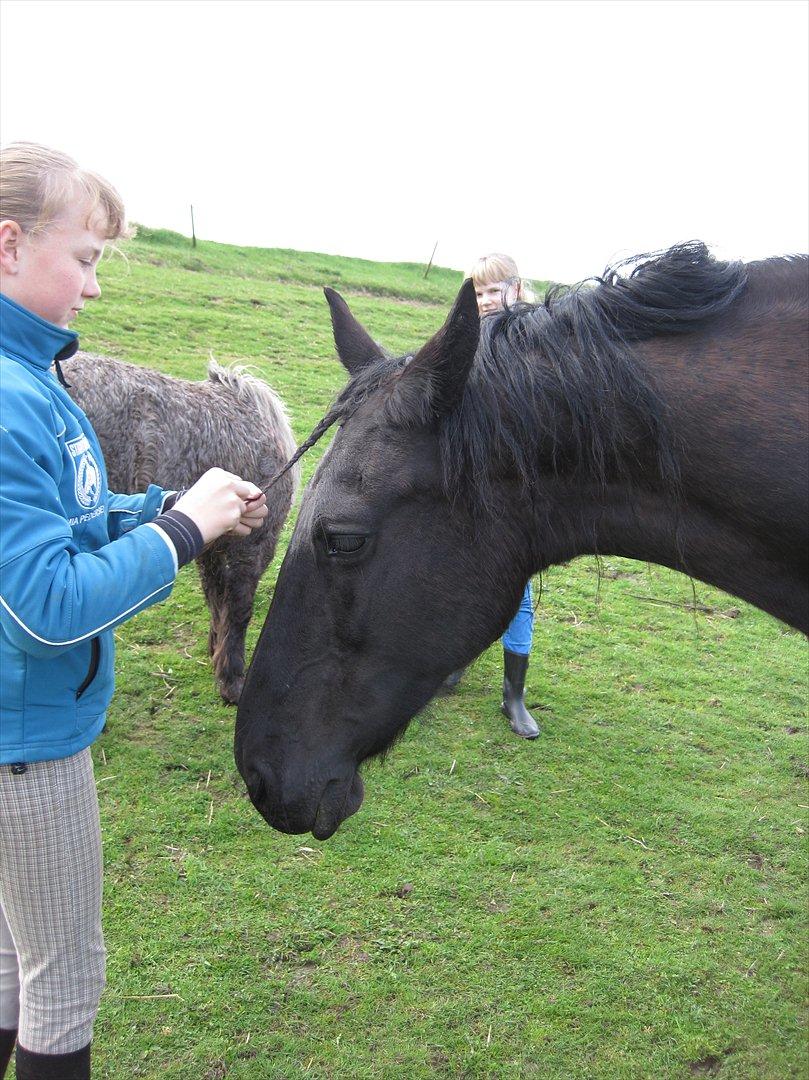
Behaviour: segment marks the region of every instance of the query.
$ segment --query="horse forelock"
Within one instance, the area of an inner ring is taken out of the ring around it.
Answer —
[[[308,437],[300,445],[272,479],[268,487],[272,485],[299,462],[302,457],[335,425],[344,427],[368,397],[393,375],[396,370],[406,362],[406,356],[399,361],[384,356],[378,361],[370,364],[351,377],[332,404],[327,412],[317,423]]]

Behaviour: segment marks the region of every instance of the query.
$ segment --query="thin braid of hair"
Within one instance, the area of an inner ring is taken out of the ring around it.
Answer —
[[[355,388],[353,380],[337,399],[326,414],[317,424],[307,439],[298,447],[293,455],[275,475],[263,490],[267,491],[272,486],[299,461],[302,456],[317,443],[324,434],[336,423],[342,425],[347,422],[366,398],[370,387],[364,386]]]

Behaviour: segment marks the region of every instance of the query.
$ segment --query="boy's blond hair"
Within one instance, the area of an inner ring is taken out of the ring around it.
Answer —
[[[80,168],[74,160],[65,154],[35,143],[17,142],[0,149],[0,220],[15,220],[27,235],[46,229],[76,196],[85,196],[89,206],[88,221],[99,215],[103,220],[102,228],[108,240],[130,237],[135,232],[127,224],[123,202],[117,190],[106,180],[94,173]]]
[[[511,257],[501,253],[492,253],[481,257],[476,261],[469,274],[476,288],[496,282],[505,282],[516,286],[516,299],[524,301],[533,302],[535,298],[533,289],[530,283],[521,279],[515,260]]]

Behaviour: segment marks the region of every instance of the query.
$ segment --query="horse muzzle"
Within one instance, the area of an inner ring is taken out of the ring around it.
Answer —
[[[312,833],[318,840],[325,840],[336,831],[340,824],[359,809],[364,797],[364,787],[360,775],[353,767],[341,775],[322,781],[309,780],[302,790],[277,775],[271,766],[251,765],[240,768],[252,804],[269,825],[278,831],[289,834]]]

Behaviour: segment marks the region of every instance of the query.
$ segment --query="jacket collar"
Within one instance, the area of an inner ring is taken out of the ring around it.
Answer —
[[[0,292],[0,346],[4,352],[33,366],[47,370],[54,362],[67,359],[78,350],[78,334],[50,323],[18,304]]]

